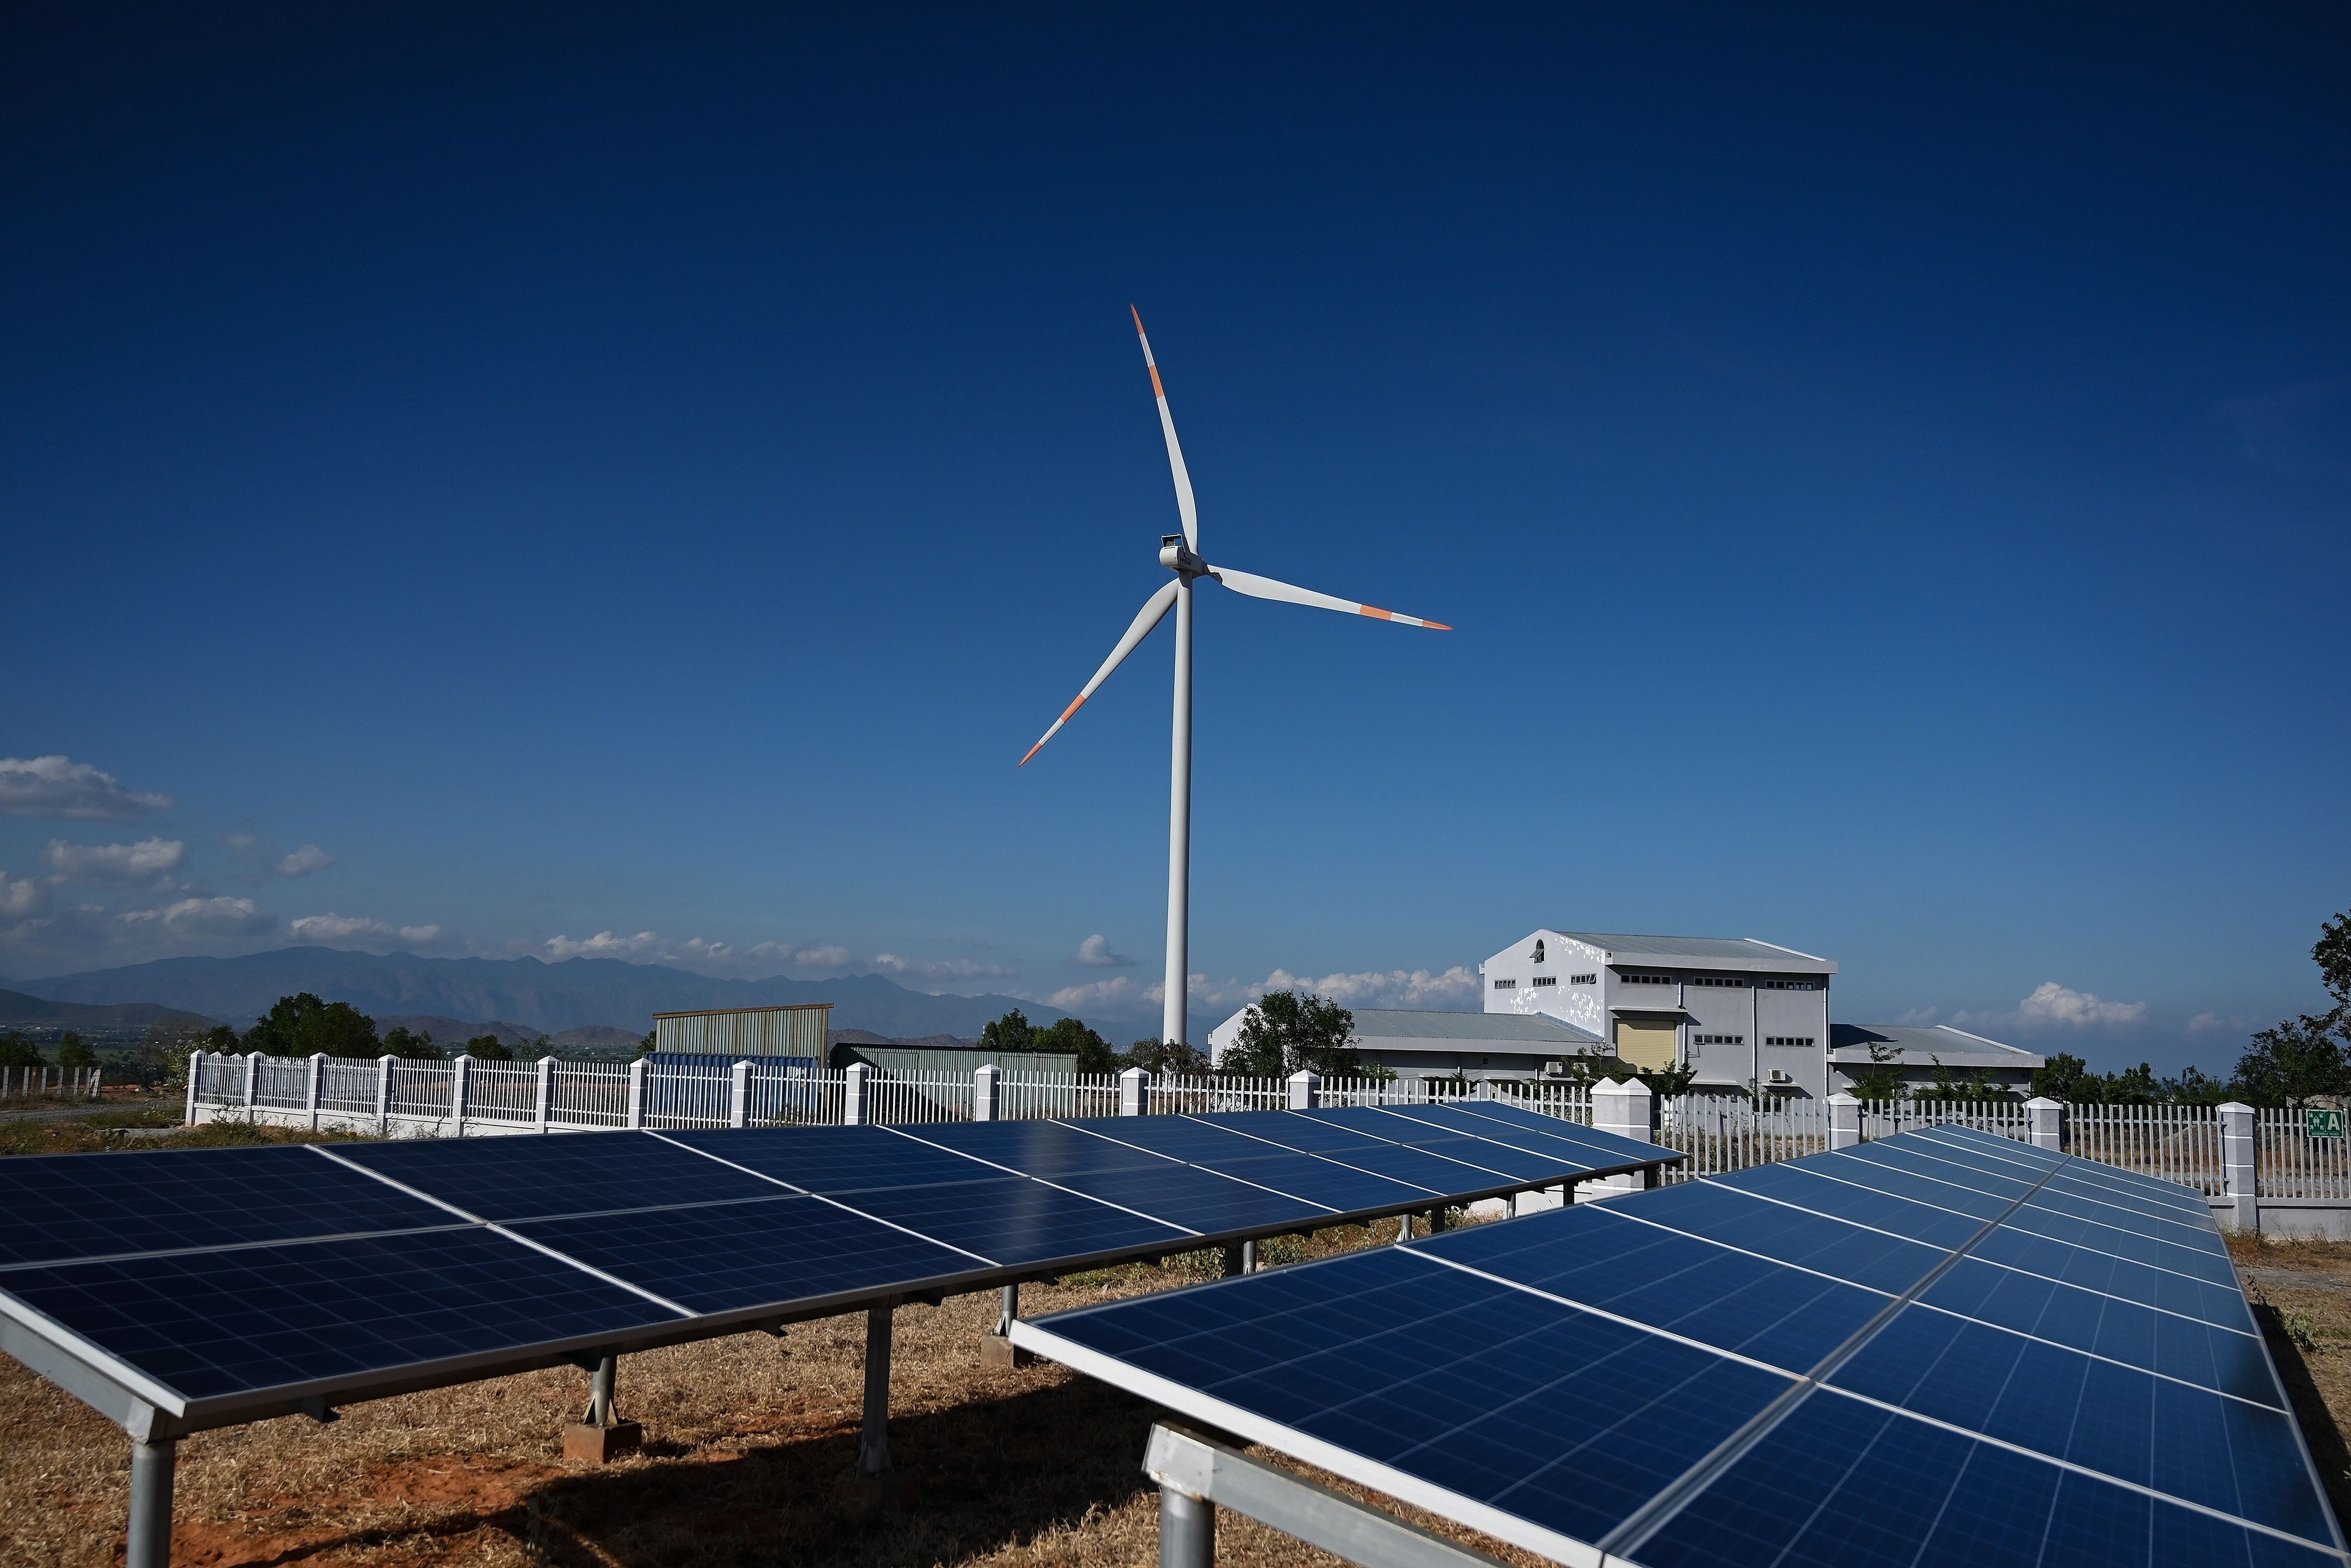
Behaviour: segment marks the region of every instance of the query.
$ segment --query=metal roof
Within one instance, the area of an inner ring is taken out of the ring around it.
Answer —
[[[1947,1066],[2038,1069],[2046,1063],[2043,1056],[1949,1026],[1864,1025],[1835,1023],[1831,1026],[1832,1060],[1841,1065],[1871,1062],[1869,1045],[1894,1046],[1903,1065],[1928,1067],[1937,1057]]]
[[[1367,1046],[1388,1040],[1464,1042],[1506,1047],[1510,1045],[1559,1046],[1580,1051],[1603,1042],[1599,1035],[1546,1014],[1353,1009],[1354,1034]]]
[[[1711,960],[1743,967],[1809,973],[1835,973],[1836,963],[1753,938],[1718,938],[1599,933],[1556,929],[1552,933],[1605,950],[1610,963],[1654,961],[1688,968],[1690,960]]]

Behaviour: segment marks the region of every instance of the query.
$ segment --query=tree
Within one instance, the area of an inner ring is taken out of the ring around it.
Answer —
[[[654,1053],[657,1031],[649,1030],[638,1043],[635,1054],[637,1059],[641,1060],[649,1058]]]
[[[1352,1011],[1310,992],[1276,991],[1264,994],[1248,1011],[1235,1042],[1225,1052],[1220,1071],[1238,1076],[1280,1079],[1303,1069],[1329,1077],[1378,1076],[1353,1048]]]
[[[496,1034],[487,1032],[466,1040],[464,1051],[469,1056],[479,1061],[514,1061],[514,1053]]]
[[[371,1059],[383,1053],[373,1019],[344,1002],[327,1003],[309,992],[283,997],[243,1036],[243,1050],[277,1056],[302,1057],[321,1053],[334,1057]]]
[[[382,1037],[381,1053],[406,1060],[442,1060],[445,1054],[434,1041],[429,1031],[411,1031],[404,1026],[396,1026]]]
[[[1074,1055],[1077,1059],[1076,1071],[1088,1074],[1112,1073],[1120,1070],[1119,1058],[1106,1039],[1074,1018],[1064,1018],[1047,1027],[1032,1030],[1028,1051]]]
[[[1899,1102],[1909,1097],[1907,1075],[1900,1065],[1901,1054],[1899,1047],[1886,1040],[1873,1039],[1866,1044],[1872,1065],[1865,1068],[1858,1068],[1848,1072],[1854,1097],[1867,1102]]]
[[[2074,1103],[2095,1103],[2102,1097],[2096,1075],[2091,1073],[2085,1059],[2069,1053],[2056,1052],[2045,1058],[2043,1066],[2034,1071],[2031,1082],[2032,1095]]]
[[[2309,1015],[2258,1031],[2236,1066],[2234,1092],[2256,1105],[2298,1107],[2315,1096],[2351,1092],[2351,1055],[2337,1032],[2343,1009],[2325,1015]]]
[[[2337,1003],[2337,1014],[2351,1009],[2351,910],[2334,915],[2323,924],[2320,939],[2314,946],[2312,956],[2321,968],[2323,984]]]
[[[77,1031],[68,1030],[61,1036],[57,1056],[57,1066],[69,1071],[85,1070],[97,1066],[99,1059],[96,1052]]]
[[[20,1031],[12,1029],[0,1031],[0,1069],[31,1068],[46,1065],[46,1061],[35,1042]]]
[[[1920,1101],[1963,1103],[2012,1103],[2016,1096],[1994,1082],[1987,1070],[1976,1069],[1957,1073],[1941,1061],[1939,1056],[1931,1056],[1931,1082],[1928,1087],[1914,1092],[1912,1097]]]
[[[1119,1058],[1121,1065],[1126,1068],[1140,1068],[1155,1075],[1165,1073],[1188,1076],[1207,1074],[1212,1066],[1206,1052],[1183,1042],[1163,1040],[1155,1038],[1134,1041]]]
[[[1021,1052],[1033,1049],[1029,1042],[1035,1030],[1021,1010],[1015,1009],[984,1026],[979,1042],[979,1050],[1002,1052]]]

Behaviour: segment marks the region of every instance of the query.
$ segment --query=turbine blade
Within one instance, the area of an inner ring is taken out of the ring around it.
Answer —
[[[1393,612],[1386,610],[1292,586],[1277,580],[1228,568],[1211,566],[1208,573],[1228,588],[1249,596],[1321,608],[1434,630],[1448,631],[1454,628],[1447,624]]]
[[[1094,693],[1121,663],[1146,638],[1176,601],[1180,583],[1173,580],[1162,586],[1144,605],[1119,643],[1085,686],[1018,765],[1022,767],[1046,744]]]
[[[1165,392],[1137,308],[1130,305],[1150,374],[1169,457],[1186,547],[1197,551],[1198,540],[1196,501]]]

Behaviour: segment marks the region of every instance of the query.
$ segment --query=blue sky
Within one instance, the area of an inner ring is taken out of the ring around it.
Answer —
[[[2351,896],[2342,589],[2351,559],[2351,110],[2336,74],[2351,26],[2319,5],[2213,10],[1196,9],[1152,19],[1065,12],[376,7],[15,16],[0,59],[0,279],[16,306],[0,351],[0,496],[11,612],[0,754],[69,761],[0,776],[0,973],[20,977],[301,940],[453,953],[609,951],[734,973],[885,971],[928,989],[1003,989],[1141,1024],[1162,938],[1168,633],[1164,630],[1027,769],[1013,767],[1165,576],[1153,556],[1176,511],[1127,305],[1150,326],[1197,488],[1208,559],[1455,624],[1441,636],[1202,591],[1195,846],[1195,1030],[1272,977],[1300,976],[1358,1001],[1477,1005],[1448,974],[1538,925],[1760,936],[1839,959],[1844,1019],[1932,1016],[2103,1061],[2226,1064],[2250,1025],[2318,1003],[2308,944]]]

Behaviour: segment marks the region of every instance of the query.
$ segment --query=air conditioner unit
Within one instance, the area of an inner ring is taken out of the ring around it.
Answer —
[[[1769,1082],[1773,1084],[1784,1084],[1792,1082],[1792,1074],[1785,1070],[1775,1068],[1769,1071]]]

